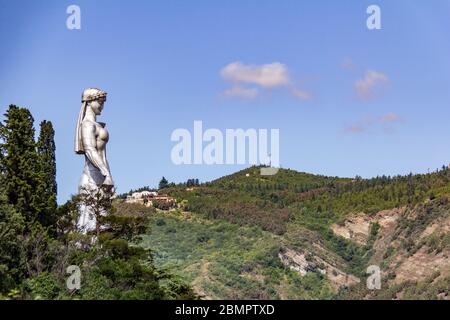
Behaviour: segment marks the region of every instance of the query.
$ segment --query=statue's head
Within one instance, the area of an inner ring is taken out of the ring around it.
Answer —
[[[83,91],[82,98],[82,102],[87,104],[85,106],[89,106],[96,115],[100,115],[103,109],[104,103],[106,100],[107,93],[106,92],[96,88],[88,88]]]

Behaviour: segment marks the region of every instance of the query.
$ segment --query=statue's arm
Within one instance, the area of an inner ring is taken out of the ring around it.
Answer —
[[[105,177],[109,175],[109,170],[102,158],[97,149],[95,133],[95,124],[85,120],[82,124],[82,138],[85,154],[94,166],[100,170],[101,174]]]

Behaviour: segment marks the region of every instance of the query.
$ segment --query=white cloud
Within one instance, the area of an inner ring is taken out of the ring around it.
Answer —
[[[354,84],[354,88],[357,93],[362,99],[367,100],[373,99],[377,94],[378,90],[383,88],[389,81],[388,77],[383,73],[371,70],[367,70],[362,79],[357,80]]]
[[[283,63],[275,62],[270,64],[256,65],[245,65],[240,62],[233,62],[223,68],[220,73],[223,78],[227,81],[238,84],[241,83],[256,84],[265,88],[270,88],[282,86],[289,84],[290,81],[287,68]]]
[[[247,65],[237,61],[229,64],[221,69],[220,74],[224,80],[233,84],[233,86],[223,92],[223,96],[230,97],[238,97],[248,99],[254,98],[260,94],[262,90],[266,90],[276,88],[287,88],[292,95],[301,100],[308,100],[312,97],[310,93],[302,89],[296,88],[294,87],[290,78],[287,66],[279,62],[274,62],[269,64],[255,65]],[[254,87],[244,87],[250,85]]]
[[[345,58],[341,65],[343,69],[351,71],[355,70],[357,67],[354,63],[352,59],[348,57],[346,58]]]
[[[384,132],[392,132],[392,124],[396,123],[401,121],[403,119],[397,114],[392,112],[385,115],[377,117],[369,116],[362,119],[355,123],[351,124],[345,128],[345,132],[350,133],[357,134],[369,131],[373,131],[382,128]]]
[[[381,123],[389,123],[396,122],[401,120],[401,117],[398,115],[394,113],[390,113],[383,116],[379,119]]]
[[[257,89],[255,88],[248,88],[250,89],[239,87],[241,86],[236,86],[231,88],[224,91],[223,95],[227,97],[237,97],[247,99],[251,99],[255,98],[258,94],[259,93]]]
[[[344,130],[348,133],[352,133],[356,134],[364,132],[366,129],[365,127],[359,124],[354,124],[350,125]]]
[[[300,89],[292,88],[291,91],[292,94],[296,97],[301,100],[310,100],[312,97],[312,95],[308,92],[304,90]]]

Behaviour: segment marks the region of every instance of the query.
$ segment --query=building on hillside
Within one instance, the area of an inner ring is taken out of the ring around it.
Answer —
[[[144,201],[144,199],[149,199],[147,198],[153,197],[158,195],[157,192],[147,191],[143,191],[141,192],[135,192],[130,195],[127,196],[126,201],[128,203],[140,203]]]
[[[149,207],[158,204],[157,206],[167,207],[171,207],[175,206],[176,202],[174,198],[167,195],[160,195],[156,192],[152,191],[144,191],[140,192],[135,192],[130,195],[128,195],[125,201],[127,203],[136,203],[144,205]]]

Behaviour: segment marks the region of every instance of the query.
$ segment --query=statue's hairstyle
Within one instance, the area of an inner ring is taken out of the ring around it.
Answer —
[[[81,128],[82,122],[85,116],[86,108],[88,102],[102,99],[106,99],[106,92],[96,88],[88,88],[83,91],[82,96],[82,103],[76,127],[75,140],[75,153],[80,154],[84,154],[84,148],[82,140]]]

